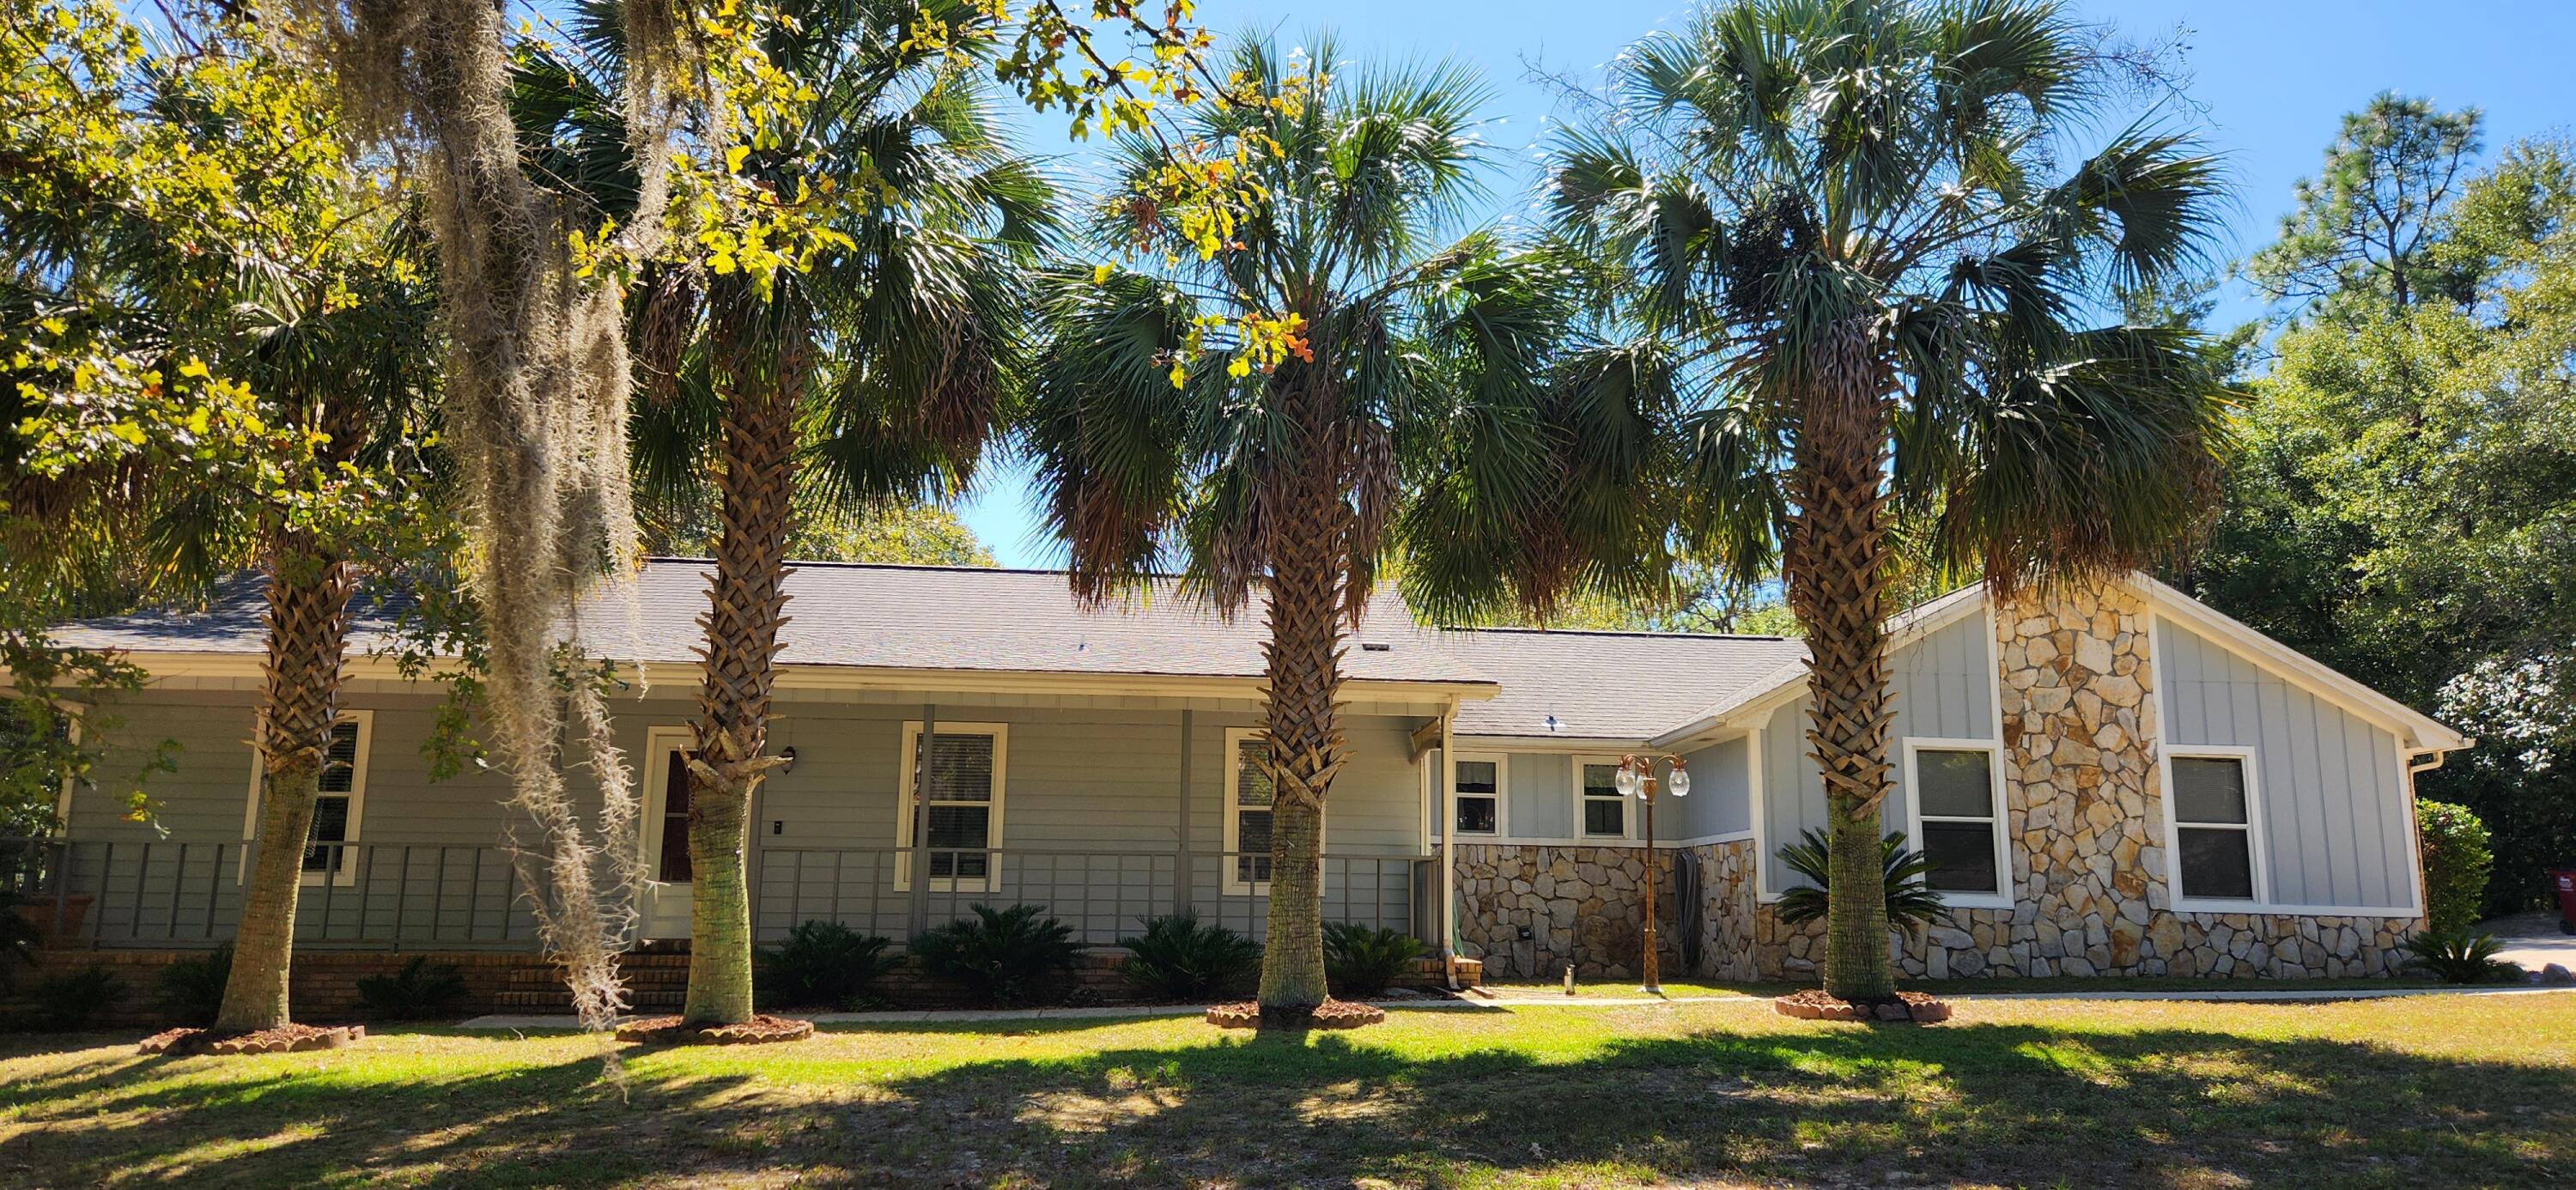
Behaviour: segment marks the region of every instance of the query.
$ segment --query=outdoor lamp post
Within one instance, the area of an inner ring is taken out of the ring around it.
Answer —
[[[1660,995],[1656,892],[1659,878],[1654,852],[1654,811],[1659,784],[1668,789],[1675,798],[1687,796],[1691,784],[1682,758],[1677,755],[1624,755],[1615,777],[1615,786],[1622,796],[1641,798],[1644,808],[1645,868],[1640,992]],[[1669,776],[1661,781],[1653,773],[1658,762],[1667,763]]]

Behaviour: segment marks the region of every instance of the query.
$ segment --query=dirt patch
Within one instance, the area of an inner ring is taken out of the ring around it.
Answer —
[[[1821,989],[1807,989],[1774,1000],[1775,1010],[1785,1016],[1817,1020],[1935,1023],[1948,1020],[1953,1012],[1948,1004],[1926,993],[1905,991],[1897,993],[1897,1001],[1874,1004],[1849,1002],[1833,996]]]
[[[1353,1028],[1384,1022],[1384,1010],[1368,1004],[1329,999],[1307,1014],[1264,1016],[1256,1000],[1212,1006],[1205,1014],[1209,1024],[1227,1028],[1339,1029]]]
[[[701,1026],[689,1025],[678,1014],[640,1018],[620,1024],[614,1033],[618,1040],[654,1044],[685,1045],[723,1045],[760,1044],[801,1040],[814,1034],[812,1021],[763,1014],[737,1024]]]
[[[279,1053],[342,1048],[365,1036],[364,1025],[331,1027],[291,1024],[267,1030],[222,1032],[197,1028],[174,1028],[145,1038],[138,1047],[142,1054],[179,1056],[202,1055],[227,1056]]]

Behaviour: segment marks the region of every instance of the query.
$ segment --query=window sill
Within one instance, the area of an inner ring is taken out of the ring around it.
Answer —
[[[2171,912],[2183,913],[2240,914],[2264,914],[2276,912],[2275,907],[2265,902],[2248,899],[2178,898],[2171,903]]]
[[[1962,909],[2010,910],[2016,907],[2013,896],[1993,893],[1945,892],[1936,890],[1936,894],[1946,909]]]

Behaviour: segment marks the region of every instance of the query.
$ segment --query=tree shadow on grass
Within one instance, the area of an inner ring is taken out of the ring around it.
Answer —
[[[2576,1071],[2436,1058],[2375,1045],[2182,1028],[2127,1030],[1968,1022],[1935,1029],[1730,1027],[1723,1018],[1694,1031],[1609,1040],[1567,1059],[1451,1035],[1433,1057],[1412,1056],[1388,1034],[1227,1035],[1192,1044],[1136,1045],[1111,1022],[1037,1022],[1013,1030],[929,1025],[827,1035],[836,1044],[633,1061],[626,1095],[600,1081],[597,1052],[566,1039],[514,1042],[453,1067],[389,1051],[347,1050],[328,1071],[290,1062],[220,1078],[161,1059],[84,1050],[0,1097],[0,1184],[248,1184],[390,1181],[441,1186],[586,1185],[731,1176],[892,1185],[1346,1184],[1362,1176],[1429,1186],[1528,1179],[1573,1184],[1737,1177],[1837,1183],[1913,1179],[2047,1185],[2544,1184],[2576,1174]],[[925,1058],[932,1070],[883,1079],[889,1054],[957,1034],[992,1039],[993,1057]],[[1015,1035],[1072,1043],[1055,1056],[1008,1057]]]
[[[982,1061],[892,1088],[978,1125],[978,1164],[1058,1185],[1125,1180],[1183,1183],[1216,1176],[1283,1184],[1370,1176],[1434,1186],[1518,1175],[1575,1183],[1729,1176],[1836,1182],[1912,1178],[2016,1184],[2547,1184],[2576,1173],[2576,1071],[2447,1059],[2328,1039],[2267,1040],[2189,1028],[2097,1033],[2002,1023],[1925,1030],[1843,1027],[1817,1032],[1725,1031],[1612,1041],[1584,1060],[1548,1063],[1506,1049],[1411,1061],[1361,1035],[1261,1036],[1211,1048],[1104,1051],[1075,1060]]]

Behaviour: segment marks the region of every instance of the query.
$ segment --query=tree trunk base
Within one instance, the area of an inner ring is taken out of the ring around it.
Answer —
[[[139,1053],[150,1055],[187,1056],[239,1056],[342,1048],[365,1037],[364,1025],[329,1027],[290,1024],[275,1028],[244,1032],[194,1028],[176,1028],[148,1037],[139,1045]]]
[[[1206,1013],[1208,1023],[1224,1028],[1247,1028],[1295,1030],[1355,1028],[1384,1022],[1385,1011],[1365,1003],[1329,999],[1307,1011],[1273,1011],[1265,1014],[1257,1000],[1211,1006]]]
[[[1948,1020],[1953,1012],[1950,1005],[1926,993],[1898,992],[1895,1000],[1871,1003],[1846,1001],[1821,989],[1809,989],[1773,1000],[1775,1010],[1782,1015],[1813,1020],[1858,1021],[1930,1024]]]
[[[813,1035],[815,1027],[811,1021],[763,1014],[737,1024],[711,1025],[690,1025],[679,1015],[638,1018],[619,1025],[614,1033],[618,1040],[649,1044],[708,1045],[764,1044],[801,1040]]]

